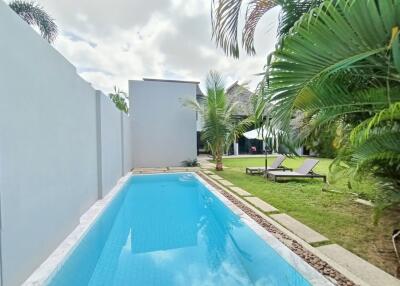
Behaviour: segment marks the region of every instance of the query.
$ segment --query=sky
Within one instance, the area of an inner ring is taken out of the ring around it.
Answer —
[[[210,18],[211,0],[81,0],[77,1],[65,0],[38,0],[37,2],[55,19],[60,31],[54,47],[76,67],[79,74],[96,88],[106,92],[112,91],[114,84],[127,92],[128,80],[138,80],[144,77],[170,79],[204,81],[209,70],[218,70],[224,77],[227,85],[237,81],[242,83],[247,82],[250,88],[254,88],[260,79],[256,74],[262,72],[268,54],[273,51],[276,41],[277,23],[279,8],[273,9],[264,16],[256,31],[256,56],[241,56],[240,60],[227,57],[211,38],[211,22]]]

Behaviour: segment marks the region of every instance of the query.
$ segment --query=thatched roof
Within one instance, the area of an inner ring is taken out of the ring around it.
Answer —
[[[226,94],[228,99],[230,103],[237,102],[238,102],[235,115],[240,116],[247,116],[251,114],[252,112],[252,107],[251,100],[254,94],[254,93],[249,90],[245,87],[241,85],[237,82],[236,82],[226,89]]]

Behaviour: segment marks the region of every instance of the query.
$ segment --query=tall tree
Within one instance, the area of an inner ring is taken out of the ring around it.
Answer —
[[[290,122],[296,112],[300,111],[306,114],[307,122],[310,131],[320,128],[326,128],[333,123],[341,134],[338,157],[332,167],[351,175],[355,179],[370,175],[376,178],[381,186],[380,190],[390,190],[381,194],[380,208],[400,206],[400,110],[399,106],[400,98],[400,0],[361,1],[357,0],[330,0],[303,16],[282,40],[280,45],[274,53],[267,72],[269,84],[267,93],[268,99],[273,107],[271,111],[273,124],[283,130],[290,130]]]
[[[226,54],[235,57],[239,57],[240,45],[240,40],[244,49],[250,55],[255,54],[254,39],[256,28],[260,20],[268,11],[277,6],[281,6],[281,12],[279,22],[278,34],[281,36],[287,33],[294,24],[302,15],[323,2],[323,0],[251,0],[245,3],[248,5],[244,7],[244,0],[213,0],[211,13],[213,37],[218,45],[224,50]],[[245,10],[244,24],[240,39],[239,34],[239,24],[241,21],[241,10]]]
[[[236,102],[230,104],[227,99],[224,82],[220,74],[212,70],[208,75],[206,84],[207,92],[205,100],[201,102],[196,101],[190,101],[185,104],[200,113],[204,123],[202,133],[202,139],[208,146],[212,154],[216,161],[216,170],[219,171],[223,170],[222,155],[228,150],[231,145],[252,123],[252,119],[246,119],[239,122],[234,116],[234,112],[238,103]]]
[[[9,7],[13,10],[26,22],[30,25],[34,25],[38,27],[43,38],[47,40],[51,44],[56,38],[58,33],[58,29],[56,24],[53,18],[38,4],[34,2],[23,1],[19,0],[16,0],[9,3]]]

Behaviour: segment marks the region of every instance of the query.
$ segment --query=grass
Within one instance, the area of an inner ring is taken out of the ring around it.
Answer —
[[[386,271],[394,275],[397,267],[396,257],[391,244],[391,231],[398,226],[398,214],[388,214],[383,216],[377,225],[373,225],[373,208],[355,203],[354,199],[358,196],[369,199],[373,199],[375,192],[374,185],[371,180],[367,180],[357,185],[356,189],[349,191],[347,187],[347,178],[342,178],[326,186],[321,179],[300,179],[281,182],[266,181],[262,176],[245,175],[245,166],[264,166],[264,158],[235,158],[223,160],[225,170],[217,173],[222,177],[278,208],[280,212],[288,214],[326,236],[333,242],[338,244],[353,252]],[[317,173],[328,175],[331,159],[322,159],[315,169]],[[303,158],[291,158],[284,161],[286,167],[296,168],[302,164]],[[322,191],[323,188],[343,192],[337,193]]]

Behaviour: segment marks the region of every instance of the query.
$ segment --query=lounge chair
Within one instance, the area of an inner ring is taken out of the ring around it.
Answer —
[[[301,166],[297,169],[293,171],[277,171],[279,170],[271,171],[267,171],[266,174],[267,178],[271,178],[272,180],[277,181],[278,178],[322,178],[325,183],[326,181],[326,176],[317,174],[312,171],[315,166],[319,163],[319,160],[313,159],[306,159],[303,164],[302,166]]]
[[[280,156],[277,156],[273,163],[269,166],[267,167],[267,171],[278,170],[283,170],[281,171],[288,170],[293,170],[289,168],[287,168],[281,165],[286,158],[286,157],[282,155],[278,155]],[[250,175],[259,174],[264,174],[266,169],[264,168],[266,167],[247,167],[246,170],[246,174],[252,174]]]

